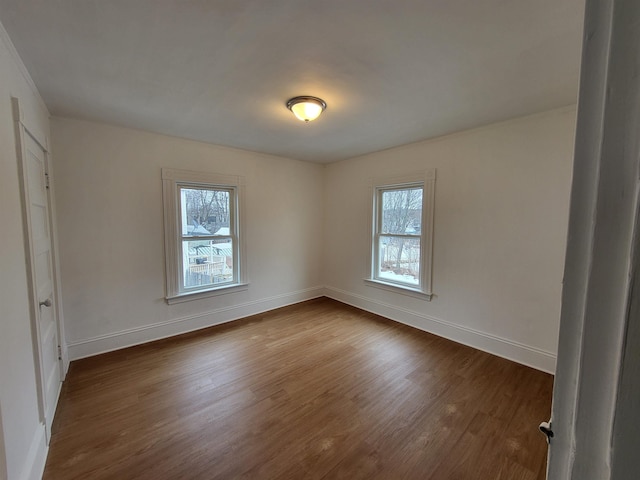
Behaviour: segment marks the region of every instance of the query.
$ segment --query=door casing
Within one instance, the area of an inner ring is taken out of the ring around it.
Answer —
[[[44,155],[44,168],[49,184],[51,179],[50,164],[50,153],[48,137],[26,122],[18,99],[14,97],[12,103],[15,126],[17,156],[19,169],[23,219],[24,242],[28,288],[30,318],[38,400],[39,416],[41,421],[46,428],[46,441],[49,442],[51,434],[50,428],[55,410],[55,405],[48,407],[46,397],[46,381],[44,376],[42,344],[40,340],[39,319],[40,299],[38,298],[29,202],[28,175],[26,169],[26,153],[25,142],[29,136],[41,148]],[[52,189],[48,185],[45,192],[48,209],[47,221],[49,230],[51,267],[52,293],[52,311],[58,343],[58,358],[56,367],[59,371],[60,383],[57,388],[55,403],[57,402],[61,385],[66,373],[68,365],[67,349],[64,340],[64,332],[62,324],[62,313],[60,289],[60,283],[54,217],[55,212],[51,193]],[[52,412],[48,416],[47,411]]]

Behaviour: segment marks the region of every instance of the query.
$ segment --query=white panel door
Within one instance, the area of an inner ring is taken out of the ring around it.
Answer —
[[[61,385],[61,372],[56,311],[54,307],[54,288],[52,254],[52,245],[50,232],[49,209],[46,179],[46,155],[41,146],[26,133],[24,140],[24,148],[23,165],[27,189],[27,204],[33,269],[36,299],[38,303],[36,323],[42,386],[42,397],[47,436],[49,438]]]

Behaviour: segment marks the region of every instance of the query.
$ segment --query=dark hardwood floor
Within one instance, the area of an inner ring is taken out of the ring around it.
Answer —
[[[553,376],[443,339],[327,299],[317,299],[209,329],[73,362],[60,398],[44,479],[300,479],[541,480],[545,478],[546,444],[536,425],[549,417]]]

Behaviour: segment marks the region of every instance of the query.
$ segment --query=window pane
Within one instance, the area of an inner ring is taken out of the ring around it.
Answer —
[[[414,238],[409,239],[390,236],[381,236],[379,242],[379,262],[377,274],[377,278],[418,286],[420,275],[420,238]]]
[[[420,186],[415,188],[411,188],[392,190],[386,190],[382,192],[382,209],[381,216],[382,224],[380,229],[380,233],[402,234],[411,234],[420,235],[422,212],[422,200],[423,190]]]
[[[183,288],[188,288],[234,282],[233,261],[233,245],[231,237],[221,237],[214,240],[188,240],[182,242],[183,250]]]
[[[210,235],[212,234],[225,235],[229,235],[230,219],[230,191],[192,187],[180,187],[180,191],[182,234],[184,236]]]

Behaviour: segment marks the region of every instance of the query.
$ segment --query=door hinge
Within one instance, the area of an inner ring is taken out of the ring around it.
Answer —
[[[45,173],[45,185],[46,189],[49,189],[50,187],[49,173]]]
[[[57,346],[58,354],[58,360],[61,360],[62,358],[62,353],[61,346],[59,345]]]

